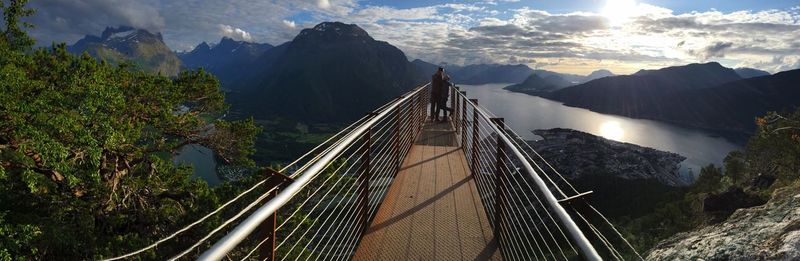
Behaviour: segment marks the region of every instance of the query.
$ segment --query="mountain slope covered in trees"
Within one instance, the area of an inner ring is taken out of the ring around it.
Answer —
[[[237,193],[229,185],[211,190],[205,182],[190,178],[192,168],[173,164],[171,154],[187,144],[201,144],[216,151],[219,159],[234,165],[252,166],[248,156],[252,153],[254,136],[260,131],[251,121],[208,121],[206,116],[224,111],[225,105],[217,80],[211,75],[198,71],[183,72],[173,78],[98,62],[90,56],[70,54],[63,43],[48,49],[32,49],[33,42],[16,21],[34,12],[24,8],[25,1],[11,1],[8,6],[0,5],[8,24],[0,36],[0,173],[0,260],[75,260],[104,259],[146,246],[206,214]],[[143,253],[137,257],[143,259],[159,259],[188,247],[221,221],[219,217],[214,217],[166,245]]]
[[[397,96],[426,81],[425,77],[418,75],[414,66],[399,49],[385,42],[373,39],[366,31],[355,25],[336,22],[323,22],[312,28],[304,29],[290,42],[267,51],[259,57],[248,77],[244,77],[234,85],[242,87],[242,94],[234,99],[236,104],[248,112],[258,117],[264,117],[271,114],[313,122],[347,122],[360,117]]]

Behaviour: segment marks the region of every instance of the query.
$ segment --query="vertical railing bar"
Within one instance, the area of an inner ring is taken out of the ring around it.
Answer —
[[[277,215],[278,209],[260,225],[261,234],[267,239],[261,246],[259,252],[261,257],[265,257],[269,260],[275,260],[276,239],[277,233],[276,234],[277,226]],[[268,193],[271,195],[264,199],[268,201],[277,196],[278,192],[288,183],[289,183],[293,180],[277,171],[268,168],[264,170],[267,175],[269,180],[265,185],[268,187],[275,187],[277,188]]]
[[[455,127],[455,131],[457,135],[460,135],[461,131],[461,126],[459,122],[460,120],[460,115],[461,113],[459,109],[461,102],[460,103],[461,96],[457,94],[460,92],[460,87],[456,86],[454,92],[453,99],[452,104],[453,102],[453,112],[455,113],[453,119]]]
[[[260,256],[270,261],[275,260],[275,252],[276,240],[277,215],[277,211],[275,212],[262,223],[261,228],[263,235],[268,239],[260,248]],[[267,197],[266,200],[270,200],[277,195],[277,189],[270,192],[270,196]]]
[[[465,99],[466,95],[466,91],[460,91],[462,95],[461,104],[461,110],[460,114],[461,120],[461,145],[462,149],[466,149],[466,136],[467,138],[466,122],[467,122],[466,118],[467,112],[466,114],[467,100]]]
[[[478,152],[477,144],[479,139],[478,126],[478,116],[479,116],[477,107],[478,101],[477,99],[470,99],[473,105],[473,110],[472,135],[471,158],[470,166],[474,173],[477,169],[476,160]]]
[[[401,125],[400,114],[402,109],[406,106],[401,103],[401,104],[394,113],[394,132],[395,134],[393,138],[394,146],[393,151],[394,157],[393,157],[396,163],[395,170],[395,174],[400,168],[402,158],[400,154],[400,133]],[[404,97],[400,96],[398,99],[402,99]]]
[[[504,193],[503,178],[506,175],[504,167],[505,148],[503,143],[501,142],[500,133],[497,133],[496,153],[495,183],[495,223],[498,224],[503,217],[502,211],[506,204],[501,196]],[[504,129],[504,118],[491,118],[490,121],[496,125],[499,129]],[[501,226],[497,225],[495,229],[500,235]],[[497,243],[501,242],[499,239]]]
[[[452,86],[450,86],[449,91],[451,105],[450,109],[454,109],[455,107],[455,88]],[[453,113],[454,113],[454,110],[453,110],[448,113],[452,120],[455,120]],[[446,110],[445,110],[446,112],[448,111]]]
[[[361,208],[361,219],[360,223],[364,224],[368,224],[369,220],[369,212],[367,211],[369,198],[369,188],[371,168],[370,156],[372,144],[371,136],[372,128],[371,126],[364,131],[362,138],[362,143],[365,145],[361,147],[362,163],[360,171],[361,173],[359,182],[360,182],[359,204]],[[376,115],[373,111],[369,116],[374,116]]]
[[[573,240],[581,250],[582,258],[589,260],[602,260],[602,259],[583,233],[564,208],[560,204],[539,175],[525,158],[523,154],[517,149],[513,149],[514,156],[521,160],[522,165],[529,173],[537,187],[544,197],[549,206],[558,217],[562,224],[568,231]],[[505,135],[500,135],[500,136],[506,144],[513,146],[513,142],[510,141],[510,138]]]

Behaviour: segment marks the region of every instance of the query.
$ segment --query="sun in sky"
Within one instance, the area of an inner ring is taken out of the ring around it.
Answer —
[[[607,0],[607,1],[601,12],[602,15],[607,18],[612,26],[618,26],[623,24],[628,21],[630,17],[636,13],[637,4],[635,0]]]

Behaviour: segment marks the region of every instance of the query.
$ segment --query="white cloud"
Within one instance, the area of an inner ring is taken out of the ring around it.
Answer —
[[[417,8],[399,9],[383,6],[371,6],[362,9],[348,16],[351,19],[357,22],[363,23],[365,22],[372,23],[380,21],[393,20],[412,20],[435,19],[440,19],[442,18],[437,16],[438,10],[435,6]]]
[[[723,12],[715,10],[675,14],[672,10],[639,2],[625,17],[612,24],[610,17],[588,12],[554,13],[527,7],[516,10],[499,9],[498,1],[441,4],[411,8],[398,8],[386,6],[363,6],[356,0],[295,0],[273,1],[231,0],[226,1],[198,0],[196,4],[163,0],[41,0],[30,3],[40,11],[32,21],[38,26],[34,34],[45,46],[52,40],[73,42],[86,34],[99,34],[105,26],[131,25],[161,30],[168,45],[174,48],[186,48],[202,41],[215,42],[220,35],[275,44],[290,40],[304,27],[310,27],[322,21],[339,21],[358,24],[376,38],[397,46],[412,58],[420,58],[433,62],[463,63],[526,61],[551,69],[575,72],[586,72],[603,67],[620,72],[725,58],[719,61],[728,66],[749,66],[774,72],[795,66],[800,48],[800,7],[778,10]]]
[[[228,37],[237,40],[251,41],[252,40],[252,36],[247,32],[239,28],[236,28],[229,25],[219,24],[220,34],[224,37]]]
[[[166,25],[165,20],[160,11],[154,5],[123,0],[44,0],[42,1],[31,1],[29,6],[37,10],[36,14],[28,19],[36,26],[31,32],[41,45],[49,46],[53,42],[74,42],[88,34],[99,35],[105,28],[110,26],[114,27],[123,25],[130,26],[154,32],[158,32],[164,29]]]
[[[294,21],[284,20],[282,21],[285,26],[292,29],[296,28],[296,23]]]

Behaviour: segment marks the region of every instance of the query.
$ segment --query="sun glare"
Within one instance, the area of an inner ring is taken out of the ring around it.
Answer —
[[[619,123],[615,121],[606,121],[601,124],[600,129],[600,135],[606,139],[617,140],[617,141],[621,140],[624,135],[624,131]]]
[[[607,18],[612,26],[616,26],[620,25],[624,23],[634,14],[637,4],[635,0],[607,0],[606,4],[603,9],[601,13],[603,16]]]

